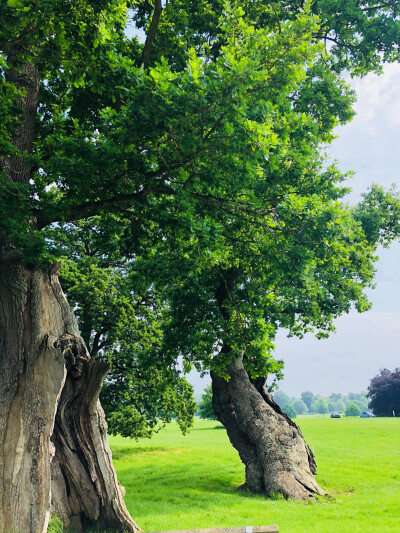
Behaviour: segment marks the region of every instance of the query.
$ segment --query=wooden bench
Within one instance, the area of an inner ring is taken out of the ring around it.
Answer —
[[[180,530],[164,531],[152,532],[155,533],[279,533],[279,528],[275,525],[268,526],[247,526],[243,527],[221,528],[196,529]]]

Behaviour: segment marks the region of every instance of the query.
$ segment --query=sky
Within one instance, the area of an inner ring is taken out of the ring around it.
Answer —
[[[383,368],[391,370],[400,366],[400,243],[393,243],[389,249],[379,249],[378,254],[380,259],[376,265],[376,288],[368,293],[373,306],[370,311],[360,314],[355,311],[336,320],[337,332],[327,339],[318,341],[311,333],[302,339],[288,338],[284,330],[280,330],[277,335],[275,356],[285,362],[284,377],[278,388],[291,396],[299,397],[302,391],[310,390],[315,393],[328,396],[333,392],[344,394],[365,391],[373,377]],[[370,74],[361,79],[348,80],[357,95],[356,115],[350,124],[337,128],[336,133],[338,137],[328,149],[329,157],[337,160],[340,170],[352,170],[356,174],[347,184],[354,190],[348,199],[355,203],[373,182],[388,188],[395,183],[400,191],[400,64],[386,65],[383,75]],[[199,394],[210,381],[209,376],[202,379],[193,372],[188,378],[195,388],[195,394]]]

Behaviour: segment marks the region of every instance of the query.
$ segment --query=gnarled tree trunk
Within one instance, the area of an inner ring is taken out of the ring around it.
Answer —
[[[46,531],[51,511],[59,515],[66,525],[70,525],[79,531],[87,531],[93,526],[131,532],[140,531],[126,509],[123,501],[122,488],[118,485],[107,441],[105,418],[98,399],[103,379],[108,371],[108,365],[90,358],[58,281],[56,266],[50,269],[29,269],[21,263],[20,255],[4,233],[0,238],[0,533],[41,533]],[[10,182],[29,183],[32,170],[25,158],[32,150],[40,77],[36,66],[29,62],[22,64],[19,59],[19,51],[12,49],[8,55],[7,80],[23,91],[17,103],[20,109],[19,125],[12,134],[12,143],[21,155],[0,160],[1,167]],[[29,223],[34,230],[36,221],[32,219]]]
[[[232,445],[236,448],[245,467],[246,477],[245,487],[254,492],[270,495],[281,493],[287,498],[305,500],[317,494],[326,494],[315,481],[316,466],[313,454],[305,442],[300,429],[278,406],[264,388],[264,380],[252,381],[245,368],[242,359],[236,359],[226,368],[230,378],[228,381],[212,373],[213,408],[218,419],[225,427]]]
[[[107,443],[105,418],[97,397],[109,365],[91,359],[78,332],[71,312],[59,285],[56,268],[45,270],[36,269],[30,270],[21,264],[17,253],[9,252],[0,255],[0,533],[28,532],[33,533],[46,532],[51,511],[59,514],[66,525],[71,525],[79,531],[87,531],[92,526],[135,532],[139,530],[127,511],[111,460],[111,453]]]

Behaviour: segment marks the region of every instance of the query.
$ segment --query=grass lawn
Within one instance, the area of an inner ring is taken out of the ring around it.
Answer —
[[[383,418],[367,419],[353,418],[331,419],[327,417],[305,417],[296,419],[309,445],[314,448],[318,467],[318,482],[331,496],[320,498],[318,502],[296,502],[279,499],[273,500],[236,489],[244,482],[244,469],[236,451],[230,445],[224,429],[217,422],[197,420],[194,427],[187,436],[182,436],[176,424],[172,424],[150,440],[135,441],[118,437],[109,437],[119,481],[127,488],[125,500],[131,514],[144,531],[153,531],[179,529],[277,524],[281,533],[313,533],[400,532],[400,419]]]

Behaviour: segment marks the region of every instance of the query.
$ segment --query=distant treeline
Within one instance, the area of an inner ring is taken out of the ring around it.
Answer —
[[[300,398],[291,397],[281,390],[279,390],[273,394],[274,400],[289,417],[294,418],[298,415],[307,414],[327,414],[333,412],[343,413],[347,416],[357,416],[362,411],[368,410],[368,400],[366,397],[366,392],[356,393],[350,393],[346,395],[332,393],[328,398],[308,391],[302,392]],[[196,414],[205,419],[216,419],[212,405],[212,395],[211,384],[205,388],[203,395],[195,397],[198,408]]]
[[[291,417],[302,414],[326,414],[332,412],[345,413],[349,411],[353,412],[356,411],[360,412],[368,409],[368,401],[366,397],[366,392],[356,393],[351,393],[344,395],[337,393],[332,393],[328,398],[308,391],[302,392],[300,398],[291,397],[281,390],[279,390],[273,394],[274,401]],[[359,409],[353,409],[355,405]]]

